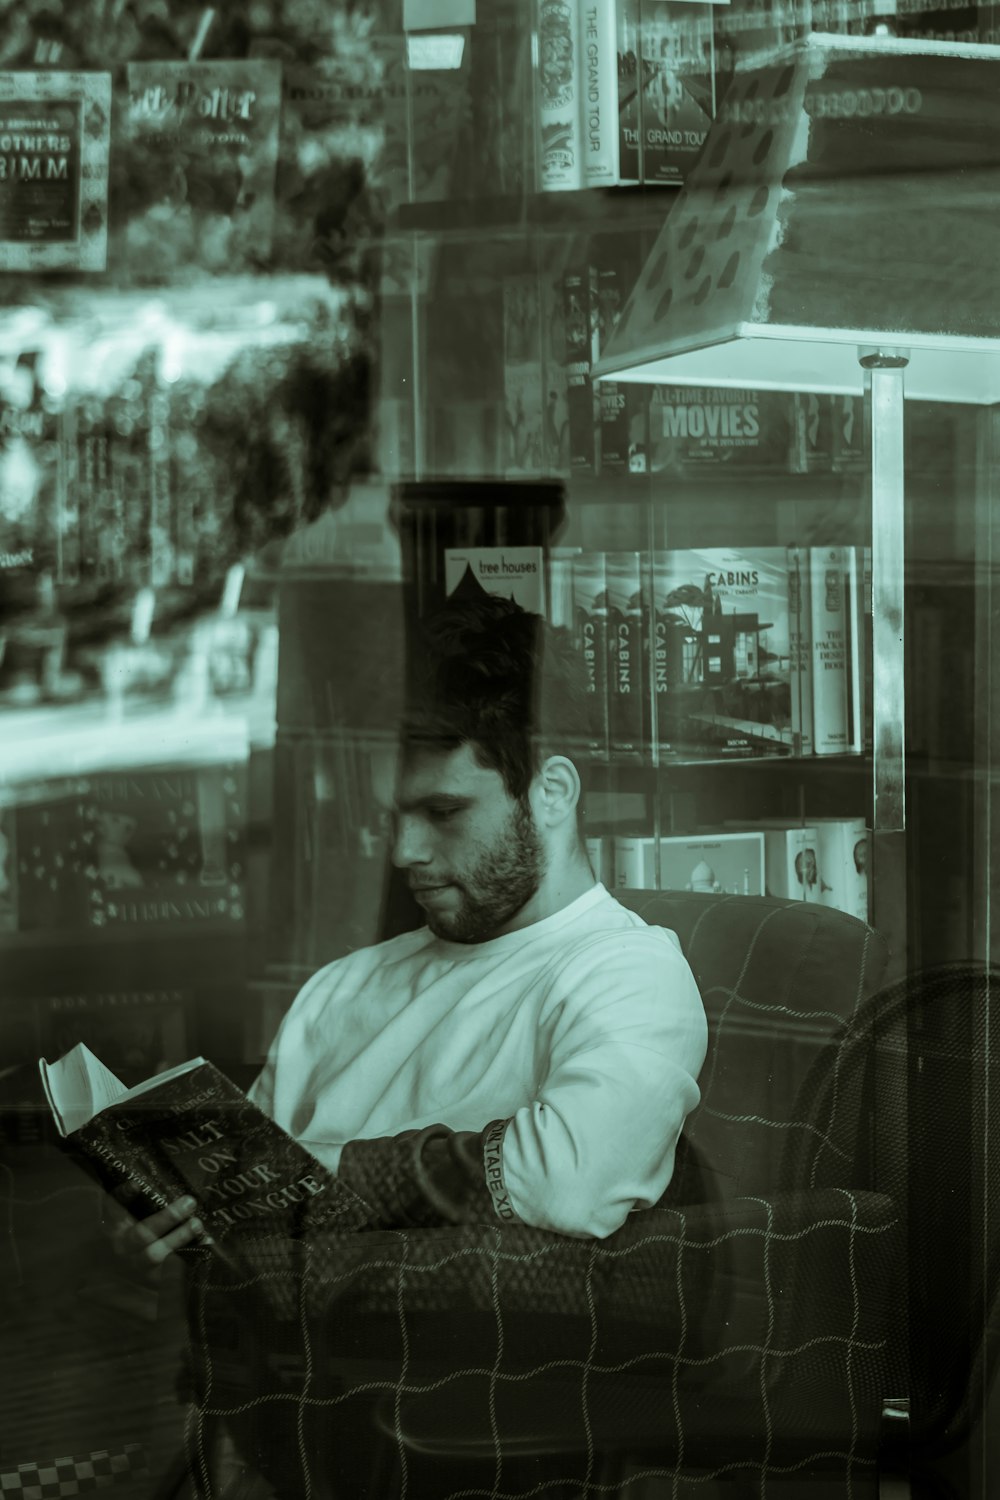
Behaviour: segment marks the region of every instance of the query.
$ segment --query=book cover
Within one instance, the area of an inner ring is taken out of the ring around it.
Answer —
[[[682,184],[701,149],[714,112],[713,6],[682,0],[639,0],[639,33],[641,49],[640,127],[642,138],[642,182],[649,184]]]
[[[649,412],[650,471],[682,474],[687,471],[720,466],[768,472],[788,473],[794,433],[790,394],[743,389],[657,386],[653,387]]]
[[[774,897],[818,902],[820,895],[818,881],[817,829],[812,826],[765,829],[765,893]]]
[[[544,616],[546,611],[543,549],[537,547],[490,547],[478,548],[445,549],[445,589],[447,597],[467,599],[483,593],[512,600],[527,610]]]
[[[539,166],[540,186],[543,191],[572,190],[583,187],[581,100],[582,74],[574,4],[566,0],[537,0],[538,49],[539,53],[537,86],[538,92]]]
[[[608,647],[609,744],[611,753],[637,759],[641,756],[646,738],[645,706],[648,701],[644,649],[643,593],[641,571],[641,554],[637,551],[611,551],[606,554],[606,592],[608,611],[607,635]]]
[[[663,650],[666,691],[658,695],[660,746],[671,754],[685,753],[731,757],[789,753],[792,747],[788,565],[786,548],[763,547],[738,551],[717,548],[673,550],[659,554],[654,563],[655,650]]]
[[[569,433],[569,465],[571,472],[594,473],[599,465],[599,407],[595,411],[595,394],[591,371],[598,356],[599,318],[597,270],[594,266],[567,269],[563,279],[565,331],[565,365],[567,388],[567,410]]]
[[[607,759],[609,747],[608,698],[608,614],[605,557],[604,552],[582,552],[573,559],[574,641],[584,663],[588,704],[588,749],[596,758]]]
[[[0,187],[0,270],[37,272],[58,271],[99,272],[106,268],[108,235],[108,190],[112,85],[110,72],[0,72],[0,135],[3,141]]]
[[[846,593],[847,549],[840,547],[813,547],[810,552],[810,566],[814,752],[820,755],[843,753],[850,748],[849,728]]]
[[[624,836],[616,838],[614,854],[617,886],[626,888],[676,890],[753,895],[761,895],[764,889],[764,835],[759,831],[744,831],[737,833],[713,833],[661,837],[659,841],[659,884],[656,877],[656,839],[651,836]]]
[[[124,1206],[142,1216],[189,1192],[197,1199],[199,1213],[219,1255],[238,1266],[251,1266],[254,1237],[300,1238],[314,1228],[355,1227],[364,1222],[363,1205],[348,1192],[329,1192],[334,1176],[246,1097],[243,1092],[211,1062],[198,1058],[127,1091],[85,1046],[77,1046],[56,1063],[39,1060],[42,1080],[57,1128],[73,1158]]]
[[[695,836],[668,836],[660,840],[660,888],[666,889],[749,895],[761,895],[764,889],[764,835],[757,830],[737,833],[713,833]]]
[[[789,638],[790,660],[791,727],[794,753],[804,755],[811,754],[813,749],[813,713],[810,561],[808,547],[794,546],[789,548]]]
[[[809,820],[816,827],[818,866],[820,881],[820,898],[823,904],[843,911],[864,921],[868,922],[868,860],[869,838],[864,818],[815,817]]]
[[[865,435],[862,397],[850,394],[829,396],[832,407],[831,430],[831,467],[834,473],[862,474],[867,472],[869,460],[865,445]]]
[[[543,369],[539,285],[535,275],[525,273],[504,278],[502,292],[503,308],[504,445],[505,472],[510,476],[537,475],[543,472],[545,455]]]
[[[639,0],[616,0],[616,30],[619,158],[619,179],[622,184],[639,184],[642,180],[642,160],[640,127],[641,51],[639,37]]]
[[[172,925],[192,923],[228,927],[244,919],[244,765],[223,763],[190,768],[141,769],[98,775],[82,780],[73,794],[51,803],[18,809],[18,883],[21,896],[21,925],[26,931],[51,928],[100,930],[136,926],[169,929]]]
[[[133,62],[128,65],[128,146],[134,158],[126,246],[131,273],[142,279],[156,279],[190,266],[228,274],[269,262],[275,215],[275,185],[281,105],[281,65],[272,59]]]
[[[585,187],[602,187],[616,185],[619,179],[619,145],[616,16],[615,0],[583,0],[579,10],[580,42],[582,65],[583,174]]]

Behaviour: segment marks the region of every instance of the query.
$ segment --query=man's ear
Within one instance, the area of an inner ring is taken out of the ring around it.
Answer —
[[[575,821],[577,808],[581,797],[581,781],[576,767],[567,756],[553,755],[545,759],[534,779],[531,791],[531,799],[536,819],[540,826],[554,828],[569,820]]]

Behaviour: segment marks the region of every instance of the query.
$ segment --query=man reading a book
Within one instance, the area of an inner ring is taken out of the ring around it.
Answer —
[[[683,1122],[700,1098],[696,1081],[707,1050],[706,1018],[696,983],[674,937],[624,908],[596,881],[586,854],[580,819],[581,777],[572,748],[582,737],[579,661],[568,638],[511,602],[485,597],[447,608],[423,626],[421,678],[403,733],[395,798],[393,855],[425,917],[424,925],[328,964],[305,985],[284,1020],[250,1096],[364,1202],[360,1229],[484,1222],[530,1225],[572,1236],[604,1238],[661,1198],[671,1180]],[[156,1264],[200,1233],[196,1205],[185,1200],[144,1220],[134,1231],[147,1262]]]

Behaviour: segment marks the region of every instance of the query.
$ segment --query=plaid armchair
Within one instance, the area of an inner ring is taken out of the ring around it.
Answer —
[[[758,1497],[780,1481],[823,1474],[857,1497],[874,1478],[881,1409],[890,1387],[889,1335],[898,1316],[892,1292],[900,1250],[894,1205],[869,1188],[863,1049],[850,1047],[855,1019],[881,979],[887,954],[879,936],[849,916],[812,905],[757,898],[633,892],[620,898],[645,918],[677,931],[701,989],[711,1027],[700,1105],[688,1126],[673,1181],[663,1200],[604,1241],[573,1240],[521,1226],[382,1231],[270,1245],[255,1283],[226,1287],[213,1267],[194,1286],[194,1310],[203,1356],[189,1431],[191,1464],[203,1494],[214,1496],[212,1436],[224,1422],[244,1455],[282,1498],[397,1494],[439,1500],[462,1494],[580,1493],[660,1494],[639,1484],[670,1484],[671,1495],[704,1494],[706,1477],[746,1480]],[[807,1072],[818,1110],[801,1116],[796,1105]]]

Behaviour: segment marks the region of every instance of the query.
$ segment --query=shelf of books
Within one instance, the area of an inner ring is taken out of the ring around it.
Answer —
[[[572,747],[586,770],[585,824],[592,867],[609,888],[664,888],[775,895],[820,902],[871,920],[880,904],[869,884],[872,756],[870,521],[863,402],[858,398],[595,380],[592,373],[708,127],[729,72],[808,26],[802,12],[677,4],[550,4],[503,6],[505,47],[522,58],[521,104],[459,146],[443,184],[411,172],[409,197],[391,216],[382,262],[377,458],[414,516],[403,570],[418,592],[417,610],[478,590],[512,597],[570,634],[587,672],[591,718],[586,743]],[[421,90],[448,87],[456,110],[462,80],[411,72],[410,166],[430,160],[430,140],[421,137]],[[476,108],[477,49],[496,45],[477,23],[467,31],[471,108]]]

